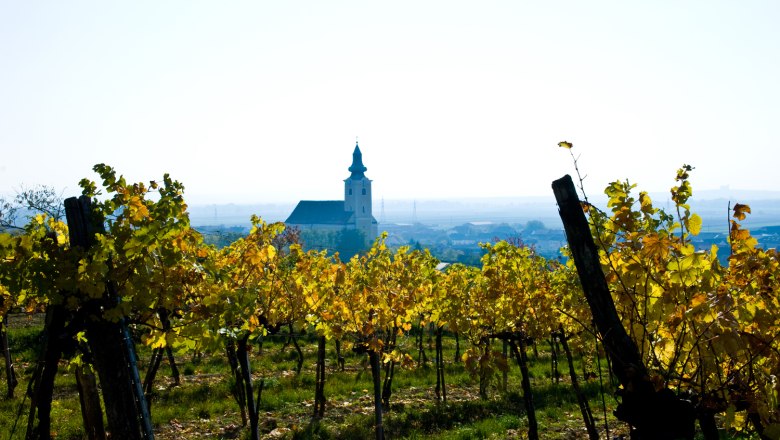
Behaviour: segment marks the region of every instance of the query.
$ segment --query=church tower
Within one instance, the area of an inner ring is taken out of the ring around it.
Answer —
[[[352,165],[348,169],[352,174],[345,180],[344,207],[345,211],[354,215],[356,229],[360,230],[363,234],[367,245],[371,244],[377,235],[377,224],[372,214],[372,205],[371,180],[366,177],[364,173],[367,169],[363,164],[362,159],[362,154],[357,143],[353,153]]]

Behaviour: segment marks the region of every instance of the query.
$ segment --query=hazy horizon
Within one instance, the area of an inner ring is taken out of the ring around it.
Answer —
[[[487,198],[383,200],[373,200],[373,214],[380,224],[416,223],[449,226],[471,222],[483,222],[521,224],[534,220],[542,221],[548,228],[558,229],[562,227],[553,195],[546,197]],[[698,196],[696,190],[690,201],[692,211],[702,216],[704,223],[703,231],[727,229],[728,208],[736,203],[749,203],[753,211],[744,223],[750,228],[780,224],[780,191],[766,192],[745,193],[745,197],[733,198],[723,197],[728,194],[721,191],[700,191]],[[268,221],[285,221],[297,202],[260,203],[189,204],[191,222],[197,226],[249,226],[252,213]],[[669,198],[657,193],[651,193],[655,206],[669,211],[673,206]],[[606,210],[606,196],[589,194],[589,200]],[[760,194],[767,198],[754,198]]]
[[[555,199],[551,189],[549,195],[536,195],[474,196],[426,197],[417,197],[395,198],[374,197],[373,202],[376,208],[383,201],[390,203],[421,201],[426,202],[447,202],[447,203],[488,201],[494,203],[533,202]],[[711,189],[698,189],[694,187],[693,198],[697,200],[731,199],[772,200],[780,200],[780,190],[758,190],[725,188]],[[185,198],[190,206],[231,205],[294,205],[303,200],[316,200],[311,198],[294,198],[283,200],[246,200],[235,202],[217,202],[193,200],[185,193]],[[647,191],[649,195],[655,199],[664,197],[669,199],[669,191],[649,191],[639,186],[634,190],[637,194],[641,191]],[[606,199],[602,189],[594,193],[588,192],[587,197],[597,199]],[[330,198],[326,197],[318,200],[343,200],[343,191]]]

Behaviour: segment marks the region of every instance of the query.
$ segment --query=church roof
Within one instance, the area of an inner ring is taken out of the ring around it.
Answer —
[[[365,178],[364,172],[368,169],[362,164],[362,154],[357,143],[353,152],[353,161],[351,165],[348,170],[352,173],[350,177],[352,179],[360,179]]]
[[[311,225],[316,224],[345,225],[349,223],[353,213],[346,211],[344,201],[300,201],[288,218],[284,223],[291,224]]]

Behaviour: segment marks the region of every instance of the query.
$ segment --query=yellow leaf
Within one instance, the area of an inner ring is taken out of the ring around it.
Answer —
[[[133,221],[139,221],[149,216],[149,212],[147,207],[143,203],[140,197],[134,195],[130,200],[128,206],[128,210],[130,217]]]
[[[672,243],[667,239],[658,235],[657,233],[650,233],[642,237],[643,249],[643,254],[653,258],[665,259],[668,255],[670,251]]]
[[[711,246],[710,253],[710,259],[712,260],[716,260],[717,258],[718,246],[714,244]]]
[[[752,213],[750,208],[749,205],[742,204],[736,203],[733,209],[734,212],[733,217],[739,220],[743,220],[746,218],[746,214]]]
[[[153,338],[151,341],[150,347],[153,349],[163,348],[165,347],[167,342],[165,334],[160,334],[157,338]]]
[[[688,221],[688,228],[689,232],[693,235],[697,235],[700,233],[702,225],[702,220],[700,216],[694,213],[690,217]]]
[[[647,214],[653,214],[654,210],[652,204],[652,200],[646,192],[640,192],[639,196],[640,206],[641,211]]]
[[[750,231],[744,229],[740,229],[738,230],[733,230],[731,235],[733,240],[745,241],[751,237],[750,232]]]
[[[269,245],[266,250],[268,259],[270,260],[274,258],[275,257],[277,252],[275,247],[271,245]]]
[[[697,307],[707,301],[707,295],[703,293],[701,293],[691,298],[690,303],[691,308]]]
[[[569,142],[565,141],[563,141],[558,143],[558,146],[563,148],[570,149],[573,147],[573,144]]]

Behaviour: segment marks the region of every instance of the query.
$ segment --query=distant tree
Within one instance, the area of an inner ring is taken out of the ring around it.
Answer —
[[[465,237],[466,237],[474,233],[474,226],[469,223],[464,223],[466,224],[459,225],[453,228],[453,229],[457,234],[461,234]]]
[[[479,267],[481,264],[481,260],[483,252],[480,250],[478,251],[470,251],[467,253],[465,252],[457,257],[457,259],[455,262],[463,264],[469,266]]]
[[[302,244],[302,234],[300,228],[294,226],[292,227],[287,226],[282,233],[273,238],[272,245],[278,249],[282,249],[288,251],[291,245],[296,244]]]
[[[530,247],[534,247],[528,245],[522,238],[520,235],[513,235],[502,239],[498,237],[494,237],[493,240],[494,243],[497,243],[501,241],[505,241],[514,247],[521,248]]]
[[[22,186],[13,199],[9,200],[0,197],[0,231],[13,230],[22,230],[24,226],[19,224],[20,221],[25,222],[31,218],[38,214],[44,214],[56,220],[61,220],[64,215],[64,208],[62,194],[57,192],[55,188],[44,185],[36,185],[29,188]]]
[[[333,231],[329,231],[309,229],[307,230],[302,230],[299,236],[304,248],[310,250],[334,250],[337,244],[337,233]]]
[[[335,250],[339,252],[342,260],[345,261],[353,256],[364,252],[369,249],[369,245],[367,245],[365,235],[360,230],[354,229],[344,229],[337,234],[337,243]]]
[[[459,261],[464,254],[463,250],[458,250],[451,247],[440,247],[437,249],[432,251],[433,255],[438,259],[443,262],[454,262]]]
[[[543,222],[542,222],[538,220],[532,220],[527,222],[523,230],[528,233],[535,232],[533,231],[545,230],[547,229]]]
[[[501,237],[507,237],[516,236],[518,233],[518,231],[507,223],[501,223],[491,228],[490,234]]]
[[[5,230],[10,228],[15,227],[16,209],[15,205],[4,198],[0,198],[0,230]]]
[[[416,250],[421,251],[423,250],[423,247],[419,240],[415,240],[411,239],[410,241],[409,239],[409,245],[412,250]]]
[[[202,234],[204,243],[208,245],[212,245],[219,249],[221,249],[229,245],[238,239],[246,235],[245,233],[239,231],[227,230],[207,230],[203,231],[198,231]]]

